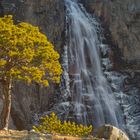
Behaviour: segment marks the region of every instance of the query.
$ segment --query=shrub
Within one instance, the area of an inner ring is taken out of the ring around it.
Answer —
[[[82,137],[90,135],[92,131],[93,127],[90,125],[91,126],[87,126],[81,125],[83,124],[78,125],[74,122],[66,121],[63,122],[60,120],[58,118],[55,114],[56,113],[51,113],[50,116],[46,115],[45,117],[41,117],[40,122],[41,123],[37,126],[33,126],[33,129],[37,132],[45,133],[58,134],[69,135],[73,136],[77,136]]]

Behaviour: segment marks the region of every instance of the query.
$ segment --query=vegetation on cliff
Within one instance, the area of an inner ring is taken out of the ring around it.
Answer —
[[[40,124],[37,126],[33,126],[33,129],[37,132],[45,133],[58,134],[68,135],[75,136],[83,137],[86,136],[91,135],[92,131],[93,133],[93,128],[90,124],[90,126],[86,126],[82,125],[83,124],[78,125],[74,122],[66,121],[63,122],[60,120],[58,118],[55,114],[56,113],[51,113],[50,116],[46,115],[46,116],[41,118],[40,120]]]
[[[28,82],[26,83],[36,82],[45,86],[48,86],[50,81],[57,83],[61,82],[60,81],[60,76],[62,72],[61,66],[58,60],[59,58],[59,54],[55,51],[53,46],[48,40],[46,36],[40,32],[38,27],[35,27],[30,24],[26,23],[23,22],[16,25],[15,25],[13,21],[12,16],[5,16],[2,18],[0,18],[0,81],[3,87],[3,103],[4,101],[3,109],[1,117],[2,128],[4,129],[8,129],[8,123],[10,114],[11,104],[11,93],[12,87],[14,80],[24,80]]]

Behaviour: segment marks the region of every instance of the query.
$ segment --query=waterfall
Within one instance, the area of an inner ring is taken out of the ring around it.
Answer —
[[[73,120],[80,123],[87,125],[91,124],[96,127],[101,126],[105,124],[111,124],[119,128],[123,128],[123,122],[121,110],[119,106],[115,100],[115,97],[103,73],[102,68],[101,60],[100,51],[104,46],[99,36],[100,26],[95,17],[89,15],[83,7],[75,0],[66,0],[66,15],[67,13],[66,22],[66,34],[67,38],[66,41],[66,45],[64,46],[64,50],[62,66],[64,71],[62,77],[62,81],[60,89],[61,89],[61,93],[59,97],[59,101],[52,110],[56,112],[58,116],[64,119]]]

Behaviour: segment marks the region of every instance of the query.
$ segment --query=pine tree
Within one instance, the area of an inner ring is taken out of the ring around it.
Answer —
[[[18,80],[24,80],[28,82],[29,83],[36,82],[45,86],[48,86],[50,81],[57,83],[61,82],[60,81],[60,76],[62,72],[61,66],[59,62],[59,54],[55,51],[53,46],[48,40],[46,36],[40,32],[38,27],[35,27],[28,23],[22,22],[16,25],[15,25],[13,21],[12,16],[5,16],[1,18],[0,19],[0,81],[2,85],[3,89],[3,101],[4,103],[2,112],[1,117],[2,129],[8,129],[8,123],[10,114],[11,104],[11,93],[13,82],[13,81]]]

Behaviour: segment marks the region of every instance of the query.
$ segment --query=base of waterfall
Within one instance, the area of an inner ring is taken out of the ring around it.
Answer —
[[[95,135],[96,136],[91,136],[84,138],[75,137],[69,136],[56,135],[46,134],[38,133],[31,131],[23,130],[25,131],[10,130],[6,131],[4,130],[0,130],[0,140],[129,140],[129,139],[126,134],[119,129],[113,126],[109,125],[106,125],[101,127],[94,131]]]

